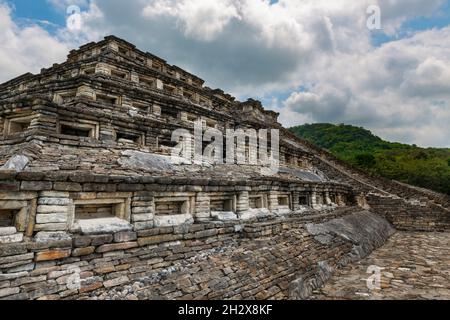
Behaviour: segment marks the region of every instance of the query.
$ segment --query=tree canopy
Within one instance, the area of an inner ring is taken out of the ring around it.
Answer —
[[[363,128],[349,125],[317,124],[306,124],[288,129],[298,136],[305,139],[318,146],[328,150],[337,157],[356,167],[371,173],[417,186],[426,188],[445,193],[450,194],[450,149],[440,148],[421,148],[415,145],[410,145],[385,141]]]

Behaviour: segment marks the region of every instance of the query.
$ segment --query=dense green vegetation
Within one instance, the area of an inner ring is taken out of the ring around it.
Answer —
[[[445,193],[450,194],[450,149],[424,148],[398,143],[387,142],[376,136],[366,129],[348,125],[318,124],[308,124],[291,128],[290,131],[320,147],[327,149],[337,157],[355,166],[368,172],[414,185]]]

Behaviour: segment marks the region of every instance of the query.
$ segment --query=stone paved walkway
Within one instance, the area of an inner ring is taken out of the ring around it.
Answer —
[[[420,233],[398,232],[390,239],[386,245],[372,253],[369,257],[357,263],[339,270],[327,283],[325,287],[315,292],[311,299],[444,299],[450,299],[450,233]],[[381,289],[369,290],[367,286],[367,279],[371,279],[370,283],[375,284],[376,277],[367,272],[369,266],[377,266],[381,268],[380,285]]]

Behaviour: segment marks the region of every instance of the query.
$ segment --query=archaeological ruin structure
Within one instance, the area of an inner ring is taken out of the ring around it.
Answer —
[[[66,61],[46,69],[35,75],[29,73],[0,85],[0,299],[88,299],[118,287],[139,282],[138,299],[304,299],[339,267],[358,260],[383,244],[395,230],[449,231],[450,197],[393,181],[372,177],[345,164],[328,153],[295,136],[278,123],[278,114],[267,110],[256,100],[241,102],[221,90],[205,87],[202,79],[114,36],[109,36],[100,42],[87,44],[70,52]],[[225,132],[229,129],[279,130],[279,171],[267,175],[261,169],[262,160],[251,152],[251,141],[245,140],[244,157],[256,156],[257,164],[223,163],[173,162],[172,151],[178,146],[171,136],[177,128],[192,132],[197,122],[204,131],[212,128]]]

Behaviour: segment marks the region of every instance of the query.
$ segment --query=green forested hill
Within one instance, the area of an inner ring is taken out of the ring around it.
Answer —
[[[320,147],[327,149],[337,157],[355,166],[372,173],[414,185],[445,193],[450,194],[450,149],[426,148],[397,143],[387,142],[376,136],[366,129],[348,125],[318,124],[308,124],[288,129],[288,130]]]

